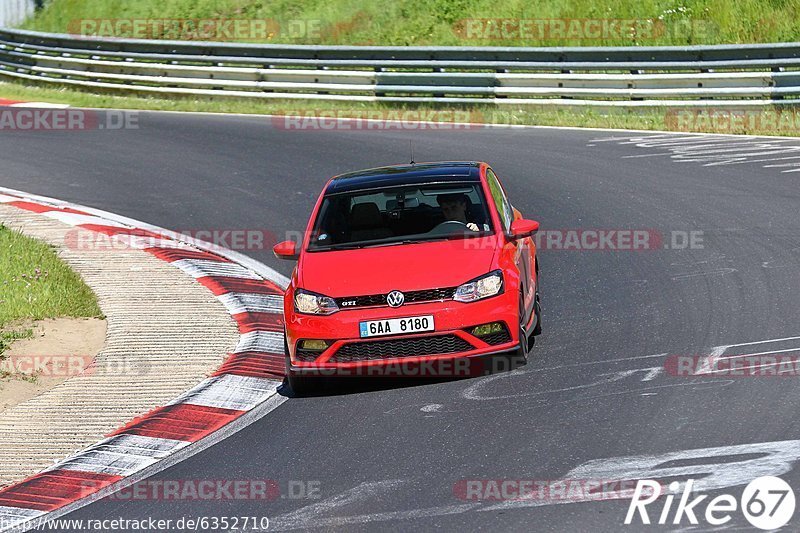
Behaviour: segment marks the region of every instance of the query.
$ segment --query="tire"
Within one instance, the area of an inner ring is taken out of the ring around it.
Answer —
[[[519,331],[518,335],[519,339],[519,346],[513,353],[514,357],[521,362],[526,361],[529,350],[528,339],[524,327],[524,301],[520,298],[519,311]]]
[[[538,290],[535,296],[534,311],[537,318],[537,323],[532,333],[532,336],[539,336],[542,332],[542,316],[540,300]]]
[[[313,378],[295,373],[291,371],[290,357],[285,334],[284,337],[285,363],[287,382],[292,391],[293,395],[296,397],[304,396],[313,390]]]

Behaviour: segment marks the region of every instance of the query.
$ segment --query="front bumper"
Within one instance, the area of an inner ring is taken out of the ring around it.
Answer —
[[[408,304],[399,308],[381,307],[342,310],[329,316],[313,316],[294,313],[292,301],[287,297],[286,322],[287,343],[290,357],[290,372],[318,369],[353,369],[377,366],[411,365],[433,361],[445,361],[461,358],[468,358],[513,350],[518,346],[518,303],[516,293],[504,293],[478,302],[462,303],[450,300],[446,301]],[[433,314],[435,330],[423,333],[377,337],[361,339],[359,323],[364,321],[408,317]],[[469,328],[492,322],[502,322],[507,330],[506,338],[483,339],[470,334]],[[307,339],[327,340],[331,346],[311,359],[307,351],[297,351],[297,341]],[[413,351],[425,353],[416,356]]]

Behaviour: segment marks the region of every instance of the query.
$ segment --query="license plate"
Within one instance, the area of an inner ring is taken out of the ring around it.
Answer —
[[[420,316],[360,322],[360,335],[362,338],[371,337],[412,333],[434,331],[434,320],[432,315],[425,316]]]

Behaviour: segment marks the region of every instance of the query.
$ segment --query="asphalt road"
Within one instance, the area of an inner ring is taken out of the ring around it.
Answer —
[[[513,129],[368,131],[286,131],[267,119],[147,113],[140,116],[138,129],[117,131],[0,133],[0,185],[100,208],[179,231],[263,229],[278,236],[302,229],[322,185],[331,175],[355,169],[408,162],[409,140],[413,140],[416,160],[486,160],[496,169],[516,207],[547,230],[651,230],[667,243],[691,231],[703,239],[692,248],[640,250],[541,250],[540,255],[545,328],[526,367],[484,378],[423,384],[395,382],[369,388],[348,386],[317,397],[292,399],[242,432],[155,476],[160,480],[277,480],[283,495],[273,501],[98,501],[66,517],[80,519],[267,516],[273,529],[499,531],[600,531],[680,529],[690,524],[646,528],[639,522],[623,527],[628,500],[582,502],[580,496],[546,498],[523,502],[467,501],[456,490],[464,480],[638,479],[663,467],[662,477],[706,479],[709,494],[740,494],[747,481],[764,473],[781,474],[797,491],[800,475],[794,467],[796,443],[756,444],[800,440],[798,377],[673,377],[663,370],[668,355],[708,355],[717,347],[759,342],[716,351],[726,355],[792,350],[800,355],[800,340],[762,342],[800,336],[800,237],[798,176],[760,162],[707,166],[667,147],[639,147],[622,139],[636,134],[548,129]],[[292,264],[274,259],[269,249],[244,251],[288,276]],[[289,487],[318,490],[319,499],[293,499]],[[739,513],[722,528],[751,528]],[[722,151],[740,142],[722,138]],[[696,530],[711,529],[702,519]],[[797,530],[798,517],[785,530]],[[656,521],[662,506],[649,514]]]

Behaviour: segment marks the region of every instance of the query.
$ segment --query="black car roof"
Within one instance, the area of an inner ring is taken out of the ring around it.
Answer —
[[[357,171],[338,175],[332,179],[326,190],[326,194],[334,194],[381,187],[388,187],[398,185],[405,185],[422,184],[436,182],[475,182],[480,181],[479,162],[437,162],[382,167]]]

